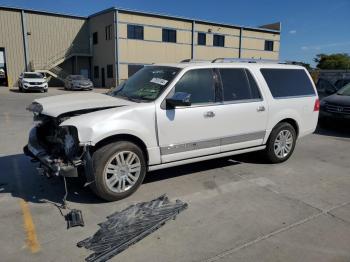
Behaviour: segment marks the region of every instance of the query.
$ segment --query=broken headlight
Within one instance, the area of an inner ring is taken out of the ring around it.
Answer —
[[[71,159],[75,156],[78,150],[79,146],[77,129],[75,127],[71,126],[63,126],[62,128],[61,126],[62,134],[61,132],[62,135],[64,150],[66,156]]]
[[[29,111],[33,112],[36,115],[40,114],[43,110],[43,106],[39,103],[35,102],[32,102],[26,109]]]

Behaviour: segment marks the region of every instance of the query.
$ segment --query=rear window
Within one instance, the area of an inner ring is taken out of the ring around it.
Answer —
[[[298,96],[302,96],[315,95],[315,91],[311,82],[305,71],[301,69],[261,69],[261,72],[265,79],[271,92],[273,97],[278,98],[285,97]]]

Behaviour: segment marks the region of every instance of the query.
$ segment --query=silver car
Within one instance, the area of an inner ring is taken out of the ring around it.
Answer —
[[[93,84],[91,80],[82,75],[70,75],[65,79],[64,84],[64,88],[67,90],[92,90],[93,88]]]

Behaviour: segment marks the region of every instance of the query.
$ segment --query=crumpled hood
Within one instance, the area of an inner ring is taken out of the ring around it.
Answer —
[[[34,103],[39,103],[42,107],[42,114],[54,117],[56,117],[62,114],[75,111],[91,109],[105,108],[125,106],[135,104],[135,102],[129,101],[122,99],[102,94],[92,92],[88,93],[79,92],[74,94],[67,94],[47,97],[34,100]]]

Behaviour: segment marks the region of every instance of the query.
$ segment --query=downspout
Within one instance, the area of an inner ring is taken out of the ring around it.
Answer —
[[[191,49],[192,47],[191,52],[191,58],[192,60],[195,59],[195,47],[194,43],[195,39],[195,22],[193,19],[192,24],[192,42]]]
[[[242,37],[243,29],[241,26],[240,30],[239,43],[239,57],[237,58],[241,59],[242,57]]]
[[[119,14],[118,10],[115,10],[114,15],[114,30],[115,36],[114,40],[115,46],[115,50],[114,54],[115,60],[115,69],[116,81],[117,87],[120,83],[120,70],[119,51],[119,31],[118,27],[119,23]]]
[[[24,11],[25,10],[21,10],[21,15],[22,31],[23,39],[24,53],[25,67],[25,71],[28,71],[29,56],[28,51],[28,34],[27,30],[26,15]]]

